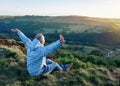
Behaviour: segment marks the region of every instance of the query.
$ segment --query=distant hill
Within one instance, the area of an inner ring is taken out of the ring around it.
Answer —
[[[50,42],[55,40],[58,39],[58,34],[63,34],[68,42],[72,41],[73,43],[84,44],[99,44],[113,46],[119,46],[120,42],[119,40],[120,36],[119,34],[120,32],[120,19],[114,19],[100,18],[96,18],[80,16],[58,16],[54,17],[48,16],[1,16],[0,19],[0,34],[8,35],[9,37],[13,38],[17,38],[15,34],[14,34],[9,30],[12,28],[18,28],[25,33],[28,37],[32,38],[34,37],[36,33],[43,33],[47,37]],[[52,37],[51,39],[48,37]],[[69,37],[70,36],[72,37]]]
[[[87,30],[90,30],[90,32],[98,32],[98,33],[102,31],[106,31],[110,32],[120,28],[119,26],[120,20],[118,19],[110,19],[96,18],[80,16],[60,16],[56,17],[44,16],[10,16],[12,17],[8,16],[2,16],[4,17],[0,17],[1,29],[0,27],[1,31],[3,29],[5,29],[3,28],[7,29],[9,28],[4,28],[6,27],[17,27],[21,29],[27,28],[25,29],[31,29],[36,30],[36,29],[41,32],[42,29],[43,33],[48,33],[49,30],[51,31],[49,33],[54,33],[55,31],[62,32],[63,30],[67,32],[66,30],[68,30],[68,32],[77,32],[75,33],[83,32]],[[2,27],[2,25],[5,25],[4,24],[9,26]],[[38,32],[36,31],[35,31],[33,32]]]

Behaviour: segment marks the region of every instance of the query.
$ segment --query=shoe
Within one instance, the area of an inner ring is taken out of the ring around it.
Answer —
[[[69,71],[73,65],[73,63],[65,65],[66,66],[65,71]]]

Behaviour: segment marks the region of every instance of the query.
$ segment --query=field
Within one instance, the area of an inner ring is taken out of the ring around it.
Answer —
[[[56,17],[46,16],[0,16],[0,85],[3,86],[119,86],[120,82],[120,33],[120,19],[111,19],[95,18],[80,16],[60,16]],[[16,27],[26,34],[26,36],[30,38],[32,40],[37,33],[42,33],[45,35],[46,39],[46,45],[50,44],[50,43],[59,39],[59,34],[63,34],[65,38],[66,42],[66,44],[64,45],[57,51],[47,57],[59,63],[60,64],[64,64],[73,63],[73,67],[72,67],[71,71],[68,72],[62,71],[63,72],[55,71],[51,74],[45,75],[41,77],[33,77],[29,76],[29,75],[26,68],[26,50],[25,46],[21,45],[20,38],[19,40],[18,36],[10,31],[11,28],[16,28]]]

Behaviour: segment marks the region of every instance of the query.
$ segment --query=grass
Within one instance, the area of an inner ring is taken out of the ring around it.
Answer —
[[[14,57],[15,54],[19,56],[17,57],[21,56],[25,56],[25,55],[21,50],[16,47],[15,49],[13,48],[2,45],[0,45],[0,48],[3,49],[8,50],[6,51],[10,52],[7,57],[12,56]]]
[[[57,71],[56,71],[51,74],[44,75],[40,77],[33,77],[29,76],[29,75],[26,68],[26,60],[24,54],[18,49],[10,48],[5,46],[1,46],[0,49],[0,55],[3,57],[0,57],[0,85],[3,86],[109,86],[118,86],[118,79],[115,77],[119,75],[120,71],[120,69],[118,68],[117,68],[110,70],[106,68],[89,68],[89,67],[85,69],[84,70],[81,66],[81,69],[78,65],[75,69],[73,67],[72,70],[68,72],[62,71],[61,72]],[[15,55],[11,54],[7,55],[9,56],[7,58],[6,55],[3,55],[9,53],[15,53]],[[85,64],[86,63],[82,63],[79,59],[80,62],[77,63]],[[69,60],[73,57],[71,56]],[[72,59],[73,61],[74,63],[74,59]],[[20,58],[21,56],[21,60]]]

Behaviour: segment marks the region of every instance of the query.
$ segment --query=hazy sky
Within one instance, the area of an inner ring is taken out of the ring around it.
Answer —
[[[46,15],[50,16],[54,16],[69,15],[77,15],[84,16],[99,17],[103,17],[116,18],[120,18],[120,0],[0,0],[0,15],[39,15],[46,16]]]

